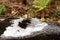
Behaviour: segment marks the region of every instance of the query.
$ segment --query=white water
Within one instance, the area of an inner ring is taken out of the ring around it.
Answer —
[[[21,37],[29,35],[31,35],[31,33],[35,32],[40,31],[45,27],[49,25],[46,23],[44,23],[40,22],[40,20],[36,18],[32,18],[31,20],[31,24],[28,25],[26,29],[24,29],[18,26],[18,22],[20,22],[25,18],[19,18],[21,19],[16,19],[11,21],[11,23],[14,23],[10,25],[12,26],[8,26],[2,35],[6,36],[4,37],[10,37],[8,36],[13,37]]]

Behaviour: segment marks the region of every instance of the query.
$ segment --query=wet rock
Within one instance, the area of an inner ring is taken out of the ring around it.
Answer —
[[[24,19],[21,23],[20,21],[18,26],[20,26],[22,28],[26,28],[28,24],[29,25],[31,23],[31,19]]]

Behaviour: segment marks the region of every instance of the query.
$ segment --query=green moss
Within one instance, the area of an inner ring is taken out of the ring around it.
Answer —
[[[6,9],[4,4],[0,4],[0,15],[3,15],[5,13]]]

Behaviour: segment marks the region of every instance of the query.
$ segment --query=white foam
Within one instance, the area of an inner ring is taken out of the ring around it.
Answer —
[[[15,37],[21,37],[29,35],[32,35],[30,34],[34,32],[41,31],[45,26],[49,25],[47,23],[43,23],[38,20],[40,19],[34,18],[31,19],[31,24],[28,25],[26,29],[24,29],[18,26],[18,22],[20,22],[25,18],[20,18],[22,19],[16,19],[11,21],[13,24],[10,26],[8,26],[2,35],[6,36],[4,37],[10,37],[8,36]]]

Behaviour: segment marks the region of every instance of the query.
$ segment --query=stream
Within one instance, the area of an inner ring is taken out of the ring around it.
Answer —
[[[26,40],[40,40],[40,39],[43,40],[43,39],[50,40],[50,39],[53,40],[53,39],[57,39],[58,38],[59,39],[60,38],[60,27],[56,25],[54,25],[52,23],[42,22],[39,19],[36,18],[31,18],[30,21],[27,20],[28,22],[25,22],[26,20],[25,18],[20,18],[20,19],[13,19],[13,20],[9,21],[9,23],[11,23],[12,24],[6,27],[5,29],[7,30],[4,30],[3,34],[1,34],[1,37],[2,39],[14,39],[15,40],[15,39],[22,39],[22,40],[25,40],[26,39]],[[25,22],[25,25],[21,23],[24,23]],[[19,25],[19,21],[21,25]],[[23,20],[25,20],[24,22]],[[22,25],[24,25],[24,27]],[[55,36],[57,36],[55,37]],[[58,37],[57,37],[58,36]]]

